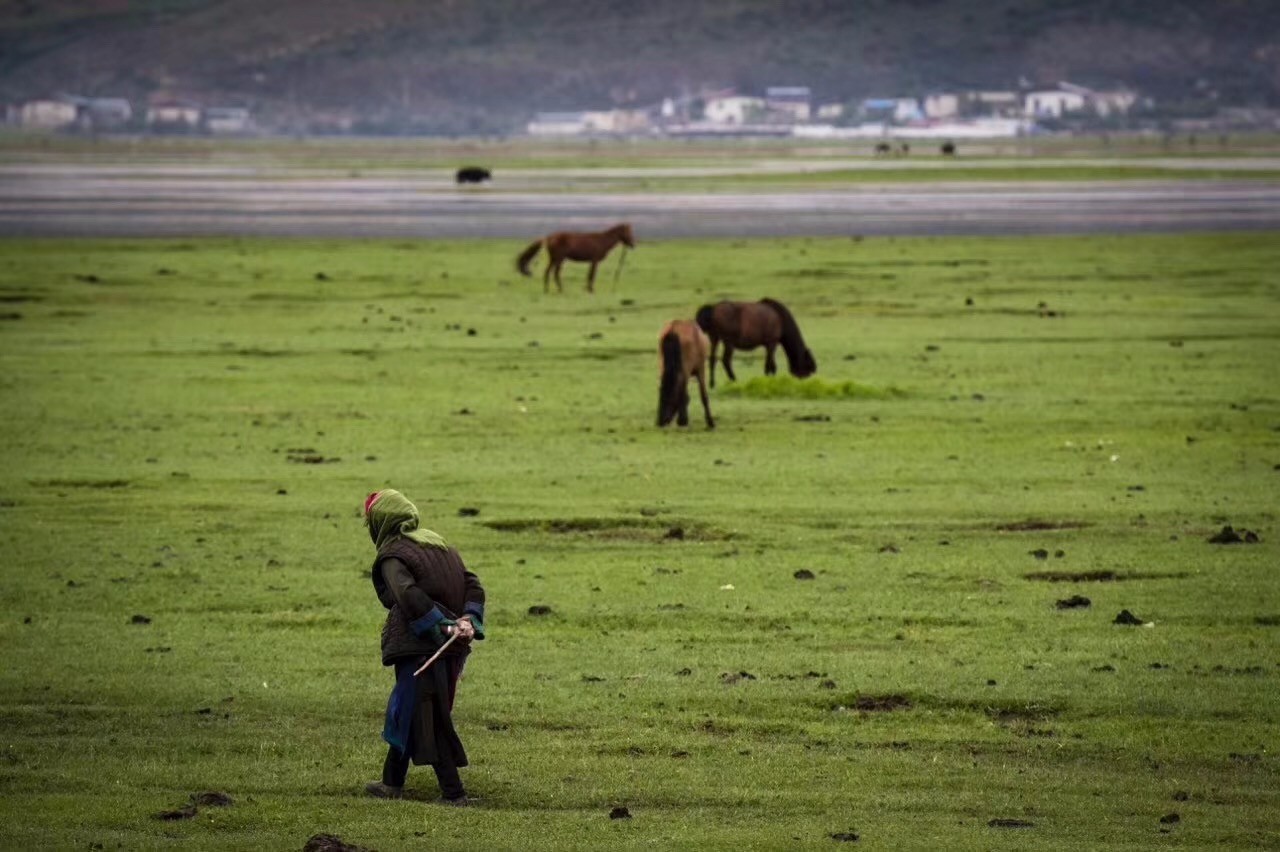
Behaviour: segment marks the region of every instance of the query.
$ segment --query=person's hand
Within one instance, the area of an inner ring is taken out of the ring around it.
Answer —
[[[463,641],[471,641],[475,635],[475,629],[470,618],[463,616],[452,628]]]

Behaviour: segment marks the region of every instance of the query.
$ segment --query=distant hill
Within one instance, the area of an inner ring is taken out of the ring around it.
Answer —
[[[251,106],[263,125],[293,130],[349,118],[365,129],[495,133],[517,129],[536,111],[651,104],[668,95],[708,87],[733,87],[752,94],[769,85],[809,85],[819,102],[958,89],[1002,89],[1067,81],[1096,86],[1128,85],[1165,102],[1280,106],[1280,3],[1271,0],[777,0],[426,0],[0,0],[0,97],[8,101],[61,91],[139,99],[165,93],[217,104]]]

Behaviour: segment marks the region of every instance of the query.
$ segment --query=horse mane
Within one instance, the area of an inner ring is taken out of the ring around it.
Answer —
[[[711,334],[713,325],[713,320],[714,306],[710,304],[705,304],[698,308],[695,317],[696,324],[704,333]]]
[[[662,373],[660,381],[659,405],[657,422],[660,427],[666,424],[663,417],[669,403],[675,408],[682,382],[686,380],[683,373],[681,344],[678,333],[673,329],[663,335],[660,347],[662,358]]]
[[[759,303],[769,307],[777,313],[781,321],[782,327],[781,344],[787,357],[791,373],[802,378],[813,374],[816,370],[816,361],[804,341],[798,325],[790,311],[779,301],[769,298],[762,298]]]

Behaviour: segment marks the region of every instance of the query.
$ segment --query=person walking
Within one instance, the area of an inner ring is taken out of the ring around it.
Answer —
[[[389,744],[381,780],[365,784],[367,794],[381,798],[401,798],[410,764],[433,766],[443,803],[460,806],[471,804],[457,770],[468,765],[467,754],[451,720],[458,683],[473,641],[485,639],[484,618],[485,592],[478,577],[466,568],[457,550],[448,545],[438,534],[420,527],[418,508],[397,490],[389,489],[369,493],[362,513],[376,552],[370,575],[377,598],[387,611],[381,635],[382,665],[394,667],[396,681],[388,702],[382,738]],[[415,675],[426,661],[443,648],[443,653],[424,671]]]

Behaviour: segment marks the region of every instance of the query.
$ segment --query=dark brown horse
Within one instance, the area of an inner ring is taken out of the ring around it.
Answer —
[[[674,418],[679,426],[687,426],[689,421],[688,412],[689,400],[688,383],[691,376],[697,379],[707,427],[712,430],[715,425],[709,406],[707,388],[704,372],[709,350],[708,340],[695,323],[687,320],[673,320],[665,325],[660,334],[660,387],[657,425],[664,428]]]
[[[791,374],[799,378],[804,378],[816,373],[816,361],[804,341],[796,321],[788,309],[776,300],[766,298],[756,302],[723,301],[713,305],[703,305],[696,313],[697,324],[710,337],[710,385],[714,387],[715,350],[718,344],[724,343],[722,362],[729,380],[736,380],[731,363],[733,349],[750,350],[762,345],[766,348],[765,374],[770,375],[776,374],[775,349],[780,344],[786,354]]]
[[[591,263],[586,286],[589,292],[594,292],[594,281],[598,265],[619,241],[633,249],[635,244],[630,224],[620,223],[605,231],[595,233],[555,232],[530,244],[517,258],[516,265],[519,272],[530,277],[529,264],[545,244],[550,261],[544,273],[544,293],[549,291],[549,279],[553,271],[558,289],[562,293],[561,267],[565,259]]]

